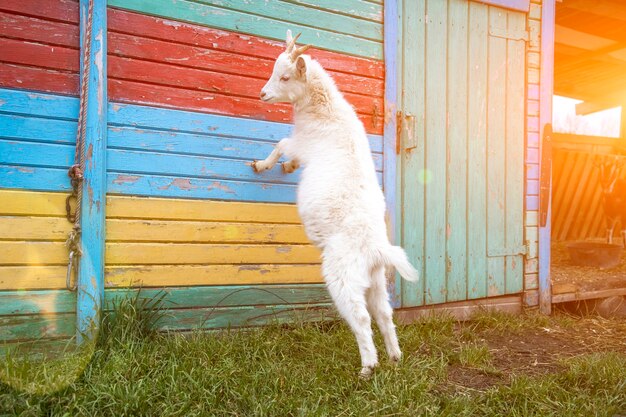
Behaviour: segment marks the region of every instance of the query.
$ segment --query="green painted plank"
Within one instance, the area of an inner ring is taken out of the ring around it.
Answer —
[[[467,103],[468,87],[467,83],[468,59],[468,38],[467,34],[468,14],[468,2],[464,0],[450,0],[448,15],[448,55],[447,59],[448,77],[448,109],[449,121],[447,147],[448,160],[447,187],[447,267],[447,302],[466,300],[467,284],[466,256],[467,214],[466,210],[467,194]]]
[[[410,142],[417,147],[409,151],[403,150],[401,158],[402,167],[401,174],[401,209],[402,244],[414,266],[418,269],[421,279],[417,282],[410,282],[403,280],[401,284],[402,307],[412,307],[424,305],[425,274],[424,241],[424,198],[425,188],[424,184],[425,126],[425,92],[423,87],[425,83],[425,2],[406,3],[402,2],[404,8],[402,12],[402,67],[401,71],[402,79],[401,95],[404,112],[415,117],[415,127],[411,133],[405,129],[402,133],[402,147],[406,148]]]
[[[506,247],[511,248],[519,247],[523,244],[524,236],[524,160],[519,156],[524,155],[525,83],[525,41],[507,40],[507,57],[506,152]],[[505,292],[509,294],[521,292],[523,288],[524,272],[523,257],[520,255],[506,257],[506,273]],[[508,11],[508,31],[515,33],[519,33],[525,30],[526,17],[524,13]]]
[[[365,2],[361,0],[343,0],[339,1],[335,0],[282,0],[282,1],[295,4],[304,5],[329,11],[370,20],[383,23],[383,9],[382,5]]]
[[[382,24],[354,18],[335,13],[278,1],[254,0],[243,1],[239,0],[194,0],[195,2],[224,8],[244,13],[248,13],[286,22],[307,26],[376,41],[383,41]]]
[[[445,302],[446,298],[446,172],[447,165],[446,144],[447,123],[446,92],[447,18],[447,2],[439,0],[428,0],[426,4],[426,69],[426,118],[425,122],[426,138],[426,150],[425,154],[427,175],[425,198],[425,255],[426,269],[424,275],[426,290],[426,304],[433,304]]]
[[[488,95],[487,166],[487,206],[488,254],[500,252],[506,248],[505,235],[505,221],[506,209],[505,205],[506,145],[506,109],[507,40],[499,37],[489,37],[489,67],[488,71],[489,81]],[[505,259],[501,256],[496,257],[490,256],[488,260],[488,271],[487,296],[495,296],[504,294],[505,268]],[[496,31],[503,34],[506,30],[507,18],[505,10],[491,7],[489,11],[489,19],[490,31]]]
[[[468,298],[472,299],[483,298],[487,296],[487,253],[486,222],[487,218],[486,197],[486,124],[487,99],[488,31],[488,9],[486,5],[475,2],[469,2],[469,9],[468,54],[469,64],[468,83],[470,87],[468,91],[468,197],[467,244]]]
[[[382,42],[369,40],[292,23],[288,23],[272,18],[250,14],[185,0],[108,0],[109,6],[121,8],[146,14],[159,16],[237,32],[245,33],[267,38],[284,41],[286,29],[290,29],[295,32],[303,32],[299,42],[334,51],[382,60],[383,56],[383,47]]]
[[[0,317],[0,341],[12,341],[47,338],[68,338],[74,336],[76,323],[76,314],[57,314],[55,315],[10,316]]]
[[[71,354],[76,352],[77,346],[75,339],[61,338],[63,339],[49,339],[10,343],[4,342],[0,342],[0,360],[10,353],[12,358],[18,359],[27,357],[30,359],[57,358],[62,357],[67,354]]]
[[[323,283],[306,285],[270,285],[246,286],[171,287],[160,289],[141,289],[141,298],[157,298],[163,290],[166,294],[164,298],[164,307],[171,308],[215,307],[287,304],[322,303],[329,303],[331,299]],[[36,291],[8,291],[0,292],[0,316],[45,314],[58,313],[74,313],[76,306],[76,294],[65,290],[38,290]],[[114,298],[134,297],[139,289],[105,289],[105,309],[110,311]]]
[[[190,309],[169,310],[157,324],[160,330],[177,330],[212,329],[259,326],[268,324],[336,319],[337,315],[329,304],[312,304],[305,307],[298,307],[281,305],[275,306],[226,308]]]

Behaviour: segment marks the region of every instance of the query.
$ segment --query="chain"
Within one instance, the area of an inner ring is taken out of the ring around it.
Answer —
[[[68,290],[75,291],[77,286],[76,283],[72,284],[72,270],[78,277],[78,262],[82,252],[80,243],[81,239],[81,227],[80,222],[82,202],[82,182],[84,178],[84,163],[86,120],[86,113],[88,101],[87,87],[89,78],[90,67],[89,62],[91,46],[92,19],[93,17],[93,0],[89,0],[88,5],[87,20],[83,39],[84,45],[82,59],[82,64],[83,72],[81,81],[80,100],[80,105],[78,119],[74,163],[68,170],[68,175],[71,179],[72,191],[66,200],[66,216],[68,221],[73,224],[72,230],[69,234],[66,243],[69,250],[69,255],[66,279],[66,286]],[[71,206],[71,200],[75,200],[75,213],[72,213]]]

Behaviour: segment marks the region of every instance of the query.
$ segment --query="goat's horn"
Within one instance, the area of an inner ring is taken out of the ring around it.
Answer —
[[[310,48],[311,48],[311,45],[305,45],[295,49],[290,55],[293,61],[295,61],[295,59],[306,51]]]
[[[299,33],[294,37],[293,37],[291,41],[287,46],[286,51],[287,53],[291,53],[293,50],[295,46],[296,42],[301,35],[301,33]]]

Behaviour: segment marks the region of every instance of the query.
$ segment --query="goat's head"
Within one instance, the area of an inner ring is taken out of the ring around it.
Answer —
[[[274,65],[273,73],[261,91],[260,96],[262,101],[269,102],[287,102],[292,103],[298,100],[305,92],[305,87],[307,72],[307,61],[302,55],[311,45],[306,45],[298,48],[295,44],[300,34],[293,37],[290,30],[288,29],[286,39],[287,46],[285,51],[279,55]]]

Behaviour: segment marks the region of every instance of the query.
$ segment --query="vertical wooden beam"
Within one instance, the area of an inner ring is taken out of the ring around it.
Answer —
[[[107,95],[106,41],[107,37],[106,10],[106,0],[93,0],[93,10],[91,38],[91,47],[88,64],[90,68],[87,89],[87,98],[85,142],[85,168],[82,186],[83,196],[80,222],[82,230],[81,246],[82,250],[79,266],[77,304],[77,338],[80,344],[84,338],[91,340],[96,337],[104,294],[104,265],[106,169]],[[81,52],[86,44],[85,31],[89,7],[89,0],[80,0]]]
[[[551,123],[552,115],[552,106],[554,67],[554,39],[555,17],[555,0],[543,0],[542,6],[541,29],[541,51],[540,74],[540,121],[541,137],[543,137],[543,131],[546,126]],[[539,303],[540,311],[545,314],[551,314],[551,285],[550,268],[551,220],[550,193],[548,193],[547,222],[539,228]],[[543,150],[543,141],[540,141],[540,154]]]
[[[383,185],[387,206],[390,241],[398,245],[399,241],[401,224],[396,220],[401,217],[401,203],[397,198],[400,181],[402,173],[396,152],[397,126],[396,111],[402,107],[399,101],[398,88],[401,81],[398,76],[401,42],[401,18],[398,3],[403,0],[387,0],[384,4],[384,44],[385,78],[384,155]],[[396,308],[401,306],[401,279],[397,274],[390,284],[391,303]]]

